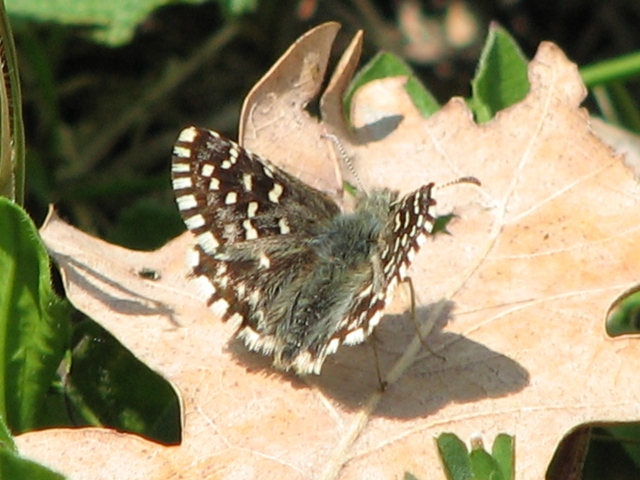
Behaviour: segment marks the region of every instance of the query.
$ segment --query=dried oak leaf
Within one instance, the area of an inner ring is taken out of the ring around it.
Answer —
[[[440,210],[458,215],[449,225],[452,235],[438,235],[423,247],[411,269],[418,300],[418,321],[436,326],[427,342],[444,360],[423,349],[407,315],[388,315],[377,330],[376,343],[390,387],[380,394],[370,345],[343,347],[326,362],[322,375],[301,380],[271,371],[269,359],[249,352],[233,338],[233,331],[210,313],[188,284],[182,260],[190,239],[186,234],[153,253],[131,252],[90,237],[52,217],[41,233],[62,271],[69,298],[175,386],[183,406],[183,442],[170,448],[134,436],[105,429],[52,429],[18,436],[20,451],[77,479],[326,478],[399,478],[406,470],[421,478],[436,478],[439,465],[432,438],[445,430],[466,438],[480,431],[489,442],[500,431],[517,436],[517,479],[541,479],[560,438],[583,422],[637,420],[640,416],[640,380],[635,367],[640,359],[637,340],[629,337],[608,338],[603,325],[609,305],[638,279],[640,268],[640,190],[630,170],[591,132],[588,114],[579,106],[586,93],[575,68],[555,45],[544,42],[529,67],[530,95],[486,124],[476,125],[462,99],[454,98],[432,118],[422,118],[404,92],[401,79],[387,79],[365,85],[354,98],[351,119],[354,134],[347,128],[336,104],[357,59],[357,38],[321,102],[322,124],[303,111],[316,87],[295,95],[296,78],[319,83],[336,27],[330,23],[309,33],[292,51],[305,63],[273,70],[263,84],[276,83],[255,95],[243,116],[243,141],[278,162],[279,152],[309,144],[319,146],[321,132],[339,133],[366,187],[382,185],[408,191],[428,181],[444,182],[466,174],[481,178],[482,187],[458,186],[436,191]],[[278,117],[255,116],[266,100],[278,108]],[[159,271],[162,278],[152,282],[135,274],[144,267]],[[332,154],[331,145],[316,153],[321,166]],[[275,91],[291,95],[289,112]],[[322,180],[335,175],[329,163]]]

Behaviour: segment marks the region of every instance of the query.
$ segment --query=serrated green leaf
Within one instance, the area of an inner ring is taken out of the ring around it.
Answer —
[[[38,419],[46,392],[51,384],[68,342],[68,319],[70,308],[69,303],[58,298],[51,287],[49,258],[33,223],[26,213],[17,205],[5,198],[0,197],[0,276],[0,375],[0,412],[14,433],[24,432],[38,426]]]
[[[481,55],[475,77],[472,82],[472,98],[469,103],[479,123],[488,121],[499,111],[522,100],[528,92],[530,87],[527,75],[527,59],[521,51],[514,39],[502,28],[495,23],[491,27]]]
[[[359,88],[367,83],[377,79],[400,76],[407,76],[407,81],[405,88],[416,107],[423,116],[427,117],[439,110],[440,106],[432,95],[417,78],[409,66],[401,59],[390,53],[382,52],[377,55],[370,61],[357,73],[349,86],[345,95],[345,108],[346,112],[350,111],[350,103],[354,93]]]
[[[436,442],[440,457],[442,461],[444,470],[448,480],[472,480],[474,477],[468,450],[464,442],[455,435],[451,433],[444,433],[437,437]]]

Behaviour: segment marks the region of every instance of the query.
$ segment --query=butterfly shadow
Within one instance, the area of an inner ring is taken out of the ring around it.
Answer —
[[[433,316],[436,310],[441,313],[425,342],[431,351],[422,348],[415,360],[404,372],[400,379],[386,389],[375,413],[380,416],[407,419],[430,415],[450,403],[470,403],[486,398],[495,398],[511,394],[525,387],[529,380],[529,373],[516,361],[462,335],[443,330],[449,320],[453,305],[452,301],[444,304],[438,303],[416,309],[416,317],[419,323]],[[395,365],[416,335],[416,327],[408,315],[386,315],[368,342],[355,346],[343,346],[326,361],[320,376],[310,375],[302,379],[292,374],[277,372],[271,366],[269,358],[247,351],[240,341],[233,341],[229,346],[235,357],[251,371],[268,375],[278,375],[298,388],[318,388],[326,396],[334,399],[351,411],[360,409],[370,396],[381,388],[376,369],[376,360],[383,378]]]

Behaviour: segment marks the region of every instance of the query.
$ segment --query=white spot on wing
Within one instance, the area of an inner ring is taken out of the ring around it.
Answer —
[[[357,344],[362,342],[365,338],[364,332],[362,328],[358,328],[345,336],[344,343],[348,345],[352,345]]]
[[[178,162],[173,162],[172,165],[172,171],[176,173],[185,173],[190,172],[190,164],[186,163]]]
[[[201,169],[201,175],[205,177],[210,177],[213,173],[215,170],[214,166],[210,164],[204,164]]]
[[[191,154],[191,149],[186,147],[180,146],[174,146],[173,151],[173,155],[180,158],[190,158]]]
[[[187,177],[177,177],[179,178],[174,178],[172,181],[173,188],[174,190],[178,190],[187,188],[191,188],[193,185],[191,178]]]
[[[238,196],[236,192],[230,192],[226,195],[225,200],[225,204],[228,205],[236,204]]]
[[[264,252],[260,252],[259,263],[259,267],[265,269],[269,268],[270,266],[270,260],[266,255]]]
[[[219,299],[217,300],[211,304],[210,308],[216,315],[221,316],[225,314],[229,307],[229,303],[225,300],[223,299]]]
[[[279,203],[280,198],[284,190],[282,185],[278,183],[274,183],[274,184],[273,188],[269,191],[268,196],[269,200],[274,203]]]
[[[319,374],[321,373],[322,365],[325,357],[322,355],[315,358],[312,355],[308,350],[299,354],[295,359],[292,365],[293,368],[297,373],[302,375],[310,373]]]
[[[332,339],[331,339],[326,349],[326,355],[330,355],[336,352],[340,344],[340,339],[338,338],[334,338]]]
[[[239,152],[237,144],[233,143],[230,149],[229,150],[229,158],[231,163],[234,164],[236,163],[238,158]]]
[[[271,168],[266,165],[263,165],[263,170],[266,176],[273,179],[274,178],[273,171]]]
[[[197,214],[185,219],[185,224],[189,230],[194,230],[199,228],[205,225],[205,221],[204,217],[200,214]]]
[[[247,301],[254,307],[257,305],[261,297],[261,293],[260,291],[256,289],[249,294],[247,298]]]
[[[235,312],[227,321],[231,326],[237,328],[242,324],[243,320],[243,316],[237,312]]]
[[[198,134],[198,131],[196,127],[191,126],[182,130],[179,135],[178,140],[179,142],[183,142],[192,143]]]
[[[383,314],[382,311],[376,311],[369,321],[368,334],[370,334],[379,323],[380,319],[381,319]]]
[[[432,222],[426,222],[425,226],[424,224],[424,228],[427,232],[431,233],[433,231],[434,223]]]
[[[186,264],[193,269],[193,268],[197,267],[200,263],[200,254],[198,250],[191,248],[187,250],[186,257]]]
[[[258,238],[258,233],[257,231],[252,224],[251,220],[247,219],[242,222],[242,225],[245,230],[245,239],[248,240],[253,240]]]
[[[251,202],[248,204],[247,211],[247,217],[250,218],[256,217],[255,216],[259,208],[259,204],[256,202]]]
[[[177,197],[176,200],[178,206],[180,210],[188,210],[197,207],[198,204],[194,195],[182,195],[184,196]]]
[[[216,292],[216,288],[208,278],[204,276],[200,275],[194,277],[192,281],[195,286],[197,291],[202,297],[205,301],[210,299]]]
[[[262,352],[264,354],[269,355],[274,351],[276,344],[276,340],[271,336],[262,335],[249,326],[245,326],[242,330],[238,332],[238,338],[242,339],[250,350]]]
[[[197,240],[201,247],[206,253],[213,254],[217,250],[220,245],[218,241],[211,232],[207,231],[197,236]]]
[[[246,191],[252,191],[253,185],[253,179],[252,175],[248,173],[244,173],[243,176],[243,184]]]
[[[237,337],[243,340],[246,346],[251,350],[255,351],[260,341],[260,334],[250,327],[247,326],[238,332]]]
[[[373,286],[371,283],[370,285],[361,292],[358,294],[358,298],[363,298],[367,296],[372,292]]]
[[[209,190],[211,190],[215,191],[219,190],[220,184],[220,183],[219,179],[215,178],[211,178],[209,185]]]
[[[280,229],[280,233],[284,235],[290,233],[290,227],[286,218],[281,218],[278,222],[279,227]]]
[[[398,271],[400,277],[403,281],[406,277],[407,271],[407,267],[405,263],[401,263],[399,266]]]

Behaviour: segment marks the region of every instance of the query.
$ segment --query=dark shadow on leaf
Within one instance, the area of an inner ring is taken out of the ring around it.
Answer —
[[[162,303],[150,298],[143,297],[114,280],[105,276],[98,271],[87,266],[66,255],[56,254],[55,261],[59,264],[66,263],[65,273],[68,284],[74,284],[79,288],[83,290],[90,296],[101,302],[111,310],[130,316],[162,315],[167,317],[174,326],[179,326],[175,319],[173,310]],[[117,298],[109,294],[103,286],[108,285],[112,288],[122,292],[127,298]]]
[[[442,317],[436,323],[426,342],[432,352],[422,349],[413,365],[408,368],[398,382],[388,387],[374,415],[393,418],[408,419],[430,415],[451,403],[470,403],[486,398],[496,398],[512,394],[523,389],[529,383],[529,374],[521,365],[509,358],[461,335],[443,331],[452,305],[449,301]],[[278,372],[271,365],[271,358],[254,352],[249,352],[239,340],[230,340],[229,347],[235,358],[255,374],[280,376],[289,381],[297,388],[318,388],[327,396],[336,400],[350,410],[359,410],[371,395],[380,389],[371,341],[375,341],[383,377],[401,356],[415,336],[415,328],[408,315],[389,315],[384,317],[371,340],[356,346],[341,346],[336,354],[329,357],[325,363],[321,376],[310,375],[303,379],[289,373]],[[417,318],[420,323],[429,316],[435,305],[417,309]]]
[[[384,117],[376,121],[358,128],[354,128],[354,137],[360,145],[372,142],[377,142],[382,140],[396,130],[404,118],[402,115],[392,115],[390,116]]]

